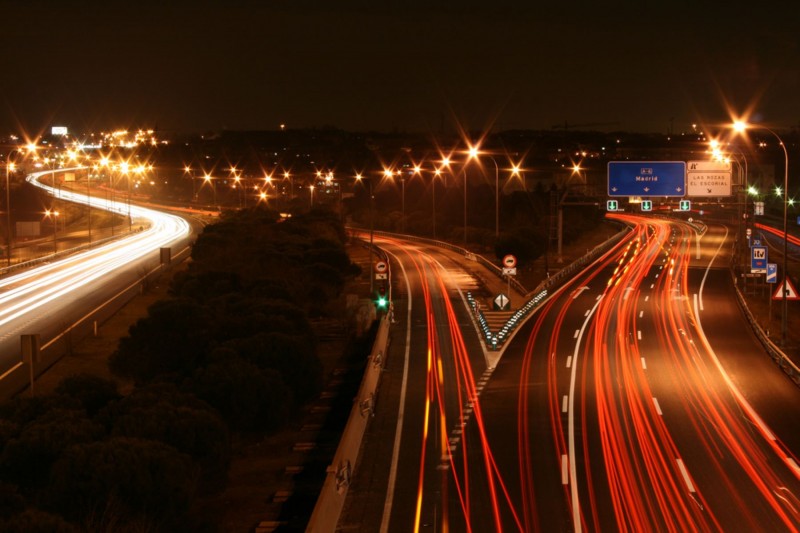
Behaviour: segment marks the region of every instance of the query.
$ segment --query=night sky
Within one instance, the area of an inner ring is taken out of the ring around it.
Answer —
[[[715,124],[727,119],[726,105],[740,112],[752,107],[756,119],[777,127],[798,126],[800,115],[800,8],[779,9],[770,2],[752,2],[747,10],[737,2],[623,2],[459,1],[368,2],[327,0],[199,1],[25,1],[2,1],[0,132],[35,132],[60,123],[78,131],[156,126],[161,131],[196,132],[224,129],[270,129],[332,126],[350,130],[429,132],[451,130],[456,122],[468,129],[548,129],[566,123],[585,129],[667,132],[684,130],[693,122]]]

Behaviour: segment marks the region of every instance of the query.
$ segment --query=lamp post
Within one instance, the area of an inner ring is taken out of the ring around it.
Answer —
[[[499,238],[499,167],[495,158],[490,154],[480,151],[478,146],[469,147],[469,159],[479,160],[480,155],[487,155],[492,162],[495,168],[495,238]]]
[[[87,165],[86,169],[87,175],[87,207],[88,229],[88,237],[89,245],[91,248],[92,238],[92,232],[91,193],[90,185],[91,167]]]
[[[369,274],[370,280],[370,294],[373,294],[374,290],[374,274],[372,270],[374,263],[373,255],[374,233],[374,221],[373,190],[372,181],[371,178],[368,182],[370,222],[370,244],[369,248],[370,252],[370,259],[369,266],[370,270]],[[356,181],[360,183],[365,179],[363,177],[360,173],[356,175]]]
[[[59,212],[54,209],[45,211],[45,216],[53,221],[53,237],[54,255],[58,254],[57,253],[57,217],[59,216]]]
[[[733,125],[734,130],[741,133],[745,131],[748,127],[762,129],[768,132],[776,138],[783,151],[784,157],[784,174],[783,197],[783,269],[784,281],[781,289],[782,291],[781,346],[785,347],[786,343],[787,329],[788,299],[787,301],[788,271],[788,227],[787,223],[788,217],[788,207],[789,203],[788,194],[788,153],[785,144],[779,135],[771,129],[762,125],[750,125],[742,121],[736,121]]]
[[[207,174],[205,174],[203,178],[204,179],[206,183],[210,184],[210,185],[212,189],[214,206],[218,205],[217,204],[216,186],[211,175]]]
[[[290,203],[293,199],[293,183],[291,175],[289,171],[285,171],[283,175],[284,175],[284,179],[290,180],[289,181],[290,185],[289,196]]]
[[[435,199],[436,179],[441,176],[441,170],[437,168],[434,172],[431,185],[432,199],[432,227],[433,239],[436,239],[436,204]]]
[[[7,225],[7,247],[6,251],[7,255],[7,266],[11,267],[12,242],[11,219],[10,194],[10,172],[15,169],[15,164],[10,162],[7,159],[6,164],[6,203]]]

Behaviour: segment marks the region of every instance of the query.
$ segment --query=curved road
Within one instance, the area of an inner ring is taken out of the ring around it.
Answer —
[[[159,265],[159,248],[170,247],[174,254],[188,246],[191,230],[189,223],[180,217],[136,206],[131,206],[131,215],[146,228],[129,236],[69,256],[64,259],[16,273],[0,279],[0,373],[4,382],[4,390],[8,390],[10,382],[18,383],[22,365],[20,355],[20,335],[37,333],[41,335],[42,348],[48,348],[73,324],[94,310],[109,298],[135,283],[141,276]],[[67,201],[86,203],[90,200],[84,195],[73,191],[57,190],[37,180],[43,176],[52,176],[52,171],[29,175],[28,181]],[[100,206],[94,197],[91,206],[127,213],[128,205],[120,202],[104,202]],[[71,342],[66,336],[63,343]]]
[[[456,291],[446,284],[433,292],[437,251],[397,242],[386,243],[409,280],[411,325],[405,402],[398,403],[402,417],[391,424],[376,418],[370,429],[348,507],[339,527],[371,531],[603,531],[607,530],[790,531],[800,530],[800,438],[793,426],[800,417],[800,391],[763,352],[735,304],[729,269],[731,243],[725,226],[712,226],[703,235],[684,223],[624,215],[633,228],[626,239],[552,296],[507,345],[495,371],[488,367],[481,348],[458,340],[478,338]],[[397,367],[389,367],[379,402],[395,402]],[[393,463],[386,440],[402,451]],[[458,272],[458,265],[441,260],[444,272]],[[382,484],[395,490],[392,498],[378,492]],[[394,359],[403,339],[394,332]],[[382,472],[395,468],[397,475],[384,478]],[[398,316],[402,301],[394,298]]]

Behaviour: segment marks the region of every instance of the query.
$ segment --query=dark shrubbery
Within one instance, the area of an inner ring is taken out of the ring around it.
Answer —
[[[223,488],[231,455],[230,432],[272,432],[284,426],[303,404],[318,394],[322,384],[322,369],[308,315],[330,312],[330,302],[338,297],[347,278],[357,273],[344,250],[344,229],[335,215],[319,211],[282,221],[262,208],[225,214],[218,223],[207,227],[196,243],[188,270],[173,279],[172,298],[152,305],[147,316],[133,325],[108,363],[114,375],[133,381],[134,391],[123,398],[113,381],[84,375],[64,379],[51,396],[18,398],[0,407],[0,531],[14,531],[214,531],[213,525],[193,523],[189,511],[196,495]]]

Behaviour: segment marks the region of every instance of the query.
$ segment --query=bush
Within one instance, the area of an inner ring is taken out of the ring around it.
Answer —
[[[90,442],[100,438],[105,432],[103,427],[87,418],[83,412],[63,409],[54,409],[48,413],[25,425],[18,437],[10,439],[6,444],[0,456],[0,471],[4,480],[9,481],[28,491],[43,488],[50,476],[51,467],[64,451],[74,444]]]
[[[274,431],[286,423],[294,403],[292,391],[284,382],[277,371],[261,369],[231,352],[226,357],[217,356],[217,360],[205,368],[198,369],[190,380],[184,384],[184,389],[191,392],[218,410],[231,429],[242,431]]]
[[[196,474],[189,457],[162,443],[146,440],[122,438],[114,438],[108,440],[77,445],[70,448],[54,465],[46,500],[49,507],[72,521],[83,522],[94,516],[103,515],[106,509],[113,508],[123,521],[146,516],[165,524],[177,524],[186,512],[195,488]]]
[[[263,370],[271,369],[277,371],[293,392],[296,399],[301,404],[318,394],[322,385],[322,366],[311,345],[305,338],[273,332],[274,333],[260,333],[244,339],[238,339],[228,342],[225,346],[236,352],[239,356]]]
[[[204,480],[216,486],[224,479],[230,459],[230,446],[227,428],[219,415],[206,404],[193,396],[180,392],[171,385],[159,385],[138,390],[115,405],[111,411],[113,419],[111,434],[116,437],[126,437],[155,440],[169,445],[177,450],[190,456],[203,471]]]
[[[203,307],[190,299],[172,299],[157,302],[149,308],[147,317],[139,320],[130,330],[129,336],[121,339],[118,349],[111,357],[109,363],[111,369],[116,375],[134,380],[138,383],[146,383],[161,375],[189,376],[198,366],[204,364],[207,347],[214,334],[214,326],[211,314]]]
[[[110,380],[99,377],[86,374],[81,374],[64,378],[58,385],[56,389],[57,394],[72,398],[80,403],[90,417],[95,415],[98,411],[113,401],[118,400],[120,396],[117,390],[116,383]]]

